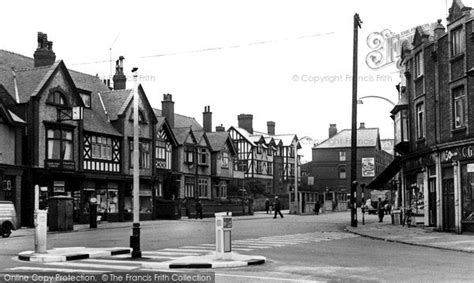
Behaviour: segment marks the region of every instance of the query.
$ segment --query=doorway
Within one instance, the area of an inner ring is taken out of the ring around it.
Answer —
[[[455,215],[454,186],[453,167],[449,167],[447,168],[443,168],[442,173],[442,200],[443,226],[444,231],[455,231]]]

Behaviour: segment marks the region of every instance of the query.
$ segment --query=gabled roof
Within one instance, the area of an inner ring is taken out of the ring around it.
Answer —
[[[231,140],[230,139],[228,132],[209,132],[205,134],[208,138],[209,144],[210,142],[211,151],[216,152],[222,151],[225,147],[227,145],[232,154],[235,154],[236,152],[235,148]]]
[[[182,127],[180,128],[174,128],[172,129],[177,141],[178,145],[183,145],[186,141],[188,136],[191,135],[194,140],[195,138],[191,128],[189,127]]]
[[[8,51],[0,50],[0,84],[4,85],[9,94],[15,99],[15,91],[13,81],[13,74],[11,67],[15,68],[19,96],[21,102],[27,102],[31,96],[37,92],[42,83],[46,81],[59,64],[65,65],[61,60],[50,66],[38,67],[34,68],[34,59],[30,57],[25,56]],[[71,70],[67,70],[76,88],[81,90],[85,90],[91,92],[91,101],[92,109],[84,108],[84,130],[94,132],[118,136],[122,135],[109,123],[96,92],[111,90],[97,77]]]
[[[253,146],[255,146],[255,144],[251,135],[248,131],[242,128],[238,127],[231,126],[228,130],[229,131],[233,129],[237,132],[249,143]]]
[[[351,129],[344,129],[332,137],[315,146],[314,148],[351,148]],[[366,128],[362,129],[357,129],[357,147],[376,147],[380,148],[379,128]]]
[[[171,139],[172,143],[174,146],[178,145],[178,143],[174,133],[166,119],[167,118],[161,117],[156,117],[157,119],[157,126],[156,124],[157,129],[164,129],[166,133]]]
[[[203,130],[203,127],[197,122],[195,118],[186,116],[179,114],[175,113],[174,118],[174,124],[175,128],[190,127],[194,130]],[[162,110],[154,108],[155,115],[158,117],[162,117]]]
[[[132,90],[128,89],[122,90],[111,90],[104,92],[100,92],[99,94],[102,98],[104,104],[110,119],[110,120],[114,121],[118,119],[118,116],[123,115],[128,105],[133,98],[133,94]]]
[[[456,20],[462,16],[464,11],[471,11],[472,9],[471,7],[465,6],[463,2],[460,0],[454,0],[450,9],[449,8],[449,13],[447,18],[448,22],[452,22]]]
[[[0,117],[2,117],[6,123],[13,125],[22,126],[23,126],[27,123],[26,122],[11,111],[6,108],[6,107],[0,99]]]
[[[211,146],[210,145],[209,141],[207,137],[207,133],[203,130],[196,130],[192,131],[195,137],[198,144],[202,144],[203,139],[207,147]]]

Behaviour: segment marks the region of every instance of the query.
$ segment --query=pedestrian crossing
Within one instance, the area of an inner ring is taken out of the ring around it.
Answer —
[[[53,262],[43,263],[44,267],[39,267],[31,265],[20,266],[8,269],[12,271],[37,271],[41,270],[46,271],[63,272],[67,273],[72,272],[92,272],[97,273],[113,271],[135,271],[142,270],[142,264],[146,262],[166,262],[183,257],[209,255],[215,252],[215,244],[204,243],[192,246],[188,245],[175,248],[165,248],[153,251],[142,251],[142,259],[136,260],[132,260],[129,254],[116,255],[98,258],[93,258],[62,262]],[[258,254],[267,249],[283,248],[283,247],[337,240],[353,238],[358,236],[350,233],[340,232],[316,232],[312,233],[307,233],[284,235],[269,236],[236,240],[232,241],[232,251],[245,254]]]

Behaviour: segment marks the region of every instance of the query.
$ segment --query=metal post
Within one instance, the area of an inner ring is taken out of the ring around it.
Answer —
[[[130,245],[133,250],[132,253],[132,258],[141,258],[140,241],[140,234],[139,211],[139,120],[138,122],[139,116],[139,101],[138,103],[139,98],[137,86],[137,72],[138,68],[133,68],[132,72],[134,80],[133,97],[133,126],[134,130],[133,133],[133,164],[133,218],[132,235],[130,238]]]
[[[357,218],[356,197],[355,197],[357,185],[357,96],[358,64],[358,30],[361,26],[361,21],[357,12],[354,16],[354,34],[353,57],[353,66],[352,89],[352,116],[351,139],[351,178],[350,182],[351,190],[351,227],[357,227]]]
[[[294,149],[295,167],[294,173],[295,183],[295,198],[296,210],[296,214],[300,214],[299,205],[298,187],[297,168],[297,146],[298,142],[296,140]]]
[[[39,210],[39,199],[40,189],[38,184],[34,186],[35,191],[34,208],[34,215],[35,237],[34,241],[35,247],[35,253],[46,253],[47,249],[47,210]]]

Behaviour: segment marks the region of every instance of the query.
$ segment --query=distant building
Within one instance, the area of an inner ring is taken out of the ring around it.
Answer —
[[[329,138],[321,143],[313,147],[312,152],[312,161],[302,165],[302,179],[307,180],[309,176],[314,178],[314,185],[309,186],[303,182],[302,186],[305,189],[313,190],[319,193],[319,201],[324,204],[324,210],[346,210],[348,198],[350,191],[351,155],[351,130],[347,129],[338,132],[335,124],[331,124],[329,130]],[[357,180],[360,185],[369,183],[389,165],[393,158],[391,154],[382,149],[378,128],[366,128],[364,123],[361,123],[357,131]],[[363,198],[367,199],[370,195],[368,190],[362,191],[361,186],[358,186],[357,193],[357,203],[360,204]]]

